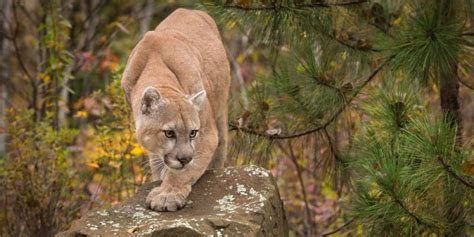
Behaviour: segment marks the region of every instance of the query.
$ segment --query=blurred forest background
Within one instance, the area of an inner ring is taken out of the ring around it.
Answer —
[[[473,2],[468,0],[293,0],[178,1],[170,0],[91,0],[83,1],[61,0],[1,0],[0,5],[0,234],[10,236],[52,236],[89,210],[106,207],[127,199],[149,178],[146,153],[135,141],[133,124],[120,87],[121,74],[131,50],[145,32],[153,28],[177,7],[195,8],[208,11],[218,23],[232,68],[232,80],[229,127],[231,138],[228,165],[257,164],[271,170],[278,184],[288,217],[291,236],[465,236],[473,233],[474,143],[474,25]]]

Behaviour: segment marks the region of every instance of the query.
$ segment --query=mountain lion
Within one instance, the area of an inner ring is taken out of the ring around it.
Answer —
[[[157,26],[156,30],[147,32],[133,50],[126,65],[121,84],[127,100],[131,106],[136,128],[136,135],[139,142],[149,153],[149,162],[153,180],[162,180],[161,186],[155,188],[147,195],[146,204],[152,209],[158,211],[175,211],[183,207],[194,183],[199,179],[206,169],[223,167],[226,155],[227,137],[227,102],[230,83],[230,70],[225,50],[216,25],[212,18],[204,12],[196,10],[177,9]]]

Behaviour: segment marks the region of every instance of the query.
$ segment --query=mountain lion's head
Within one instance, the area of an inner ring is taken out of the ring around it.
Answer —
[[[155,87],[147,87],[144,92],[141,99],[140,115],[136,120],[137,137],[140,144],[152,154],[161,157],[167,166],[174,169],[182,169],[186,164],[190,163],[195,155],[195,145],[196,139],[199,135],[199,130],[201,126],[198,112],[202,107],[207,94],[204,90],[189,96],[175,93],[165,97]]]

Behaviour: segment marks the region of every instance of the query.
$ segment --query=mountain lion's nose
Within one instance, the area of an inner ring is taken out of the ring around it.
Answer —
[[[177,159],[183,166],[190,162],[192,159],[192,157],[178,157]]]

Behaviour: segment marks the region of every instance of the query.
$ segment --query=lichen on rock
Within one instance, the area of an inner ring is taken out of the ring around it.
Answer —
[[[58,234],[58,236],[242,236],[287,236],[288,232],[286,220],[277,187],[269,171],[256,166],[246,166],[242,167],[229,167],[222,170],[210,170],[205,173],[198,182],[194,185],[187,204],[184,209],[174,212],[154,212],[144,207],[144,199],[150,190],[160,183],[152,183],[144,186],[142,190],[133,198],[108,210],[103,210],[92,212],[81,219],[75,221],[69,230]]]

